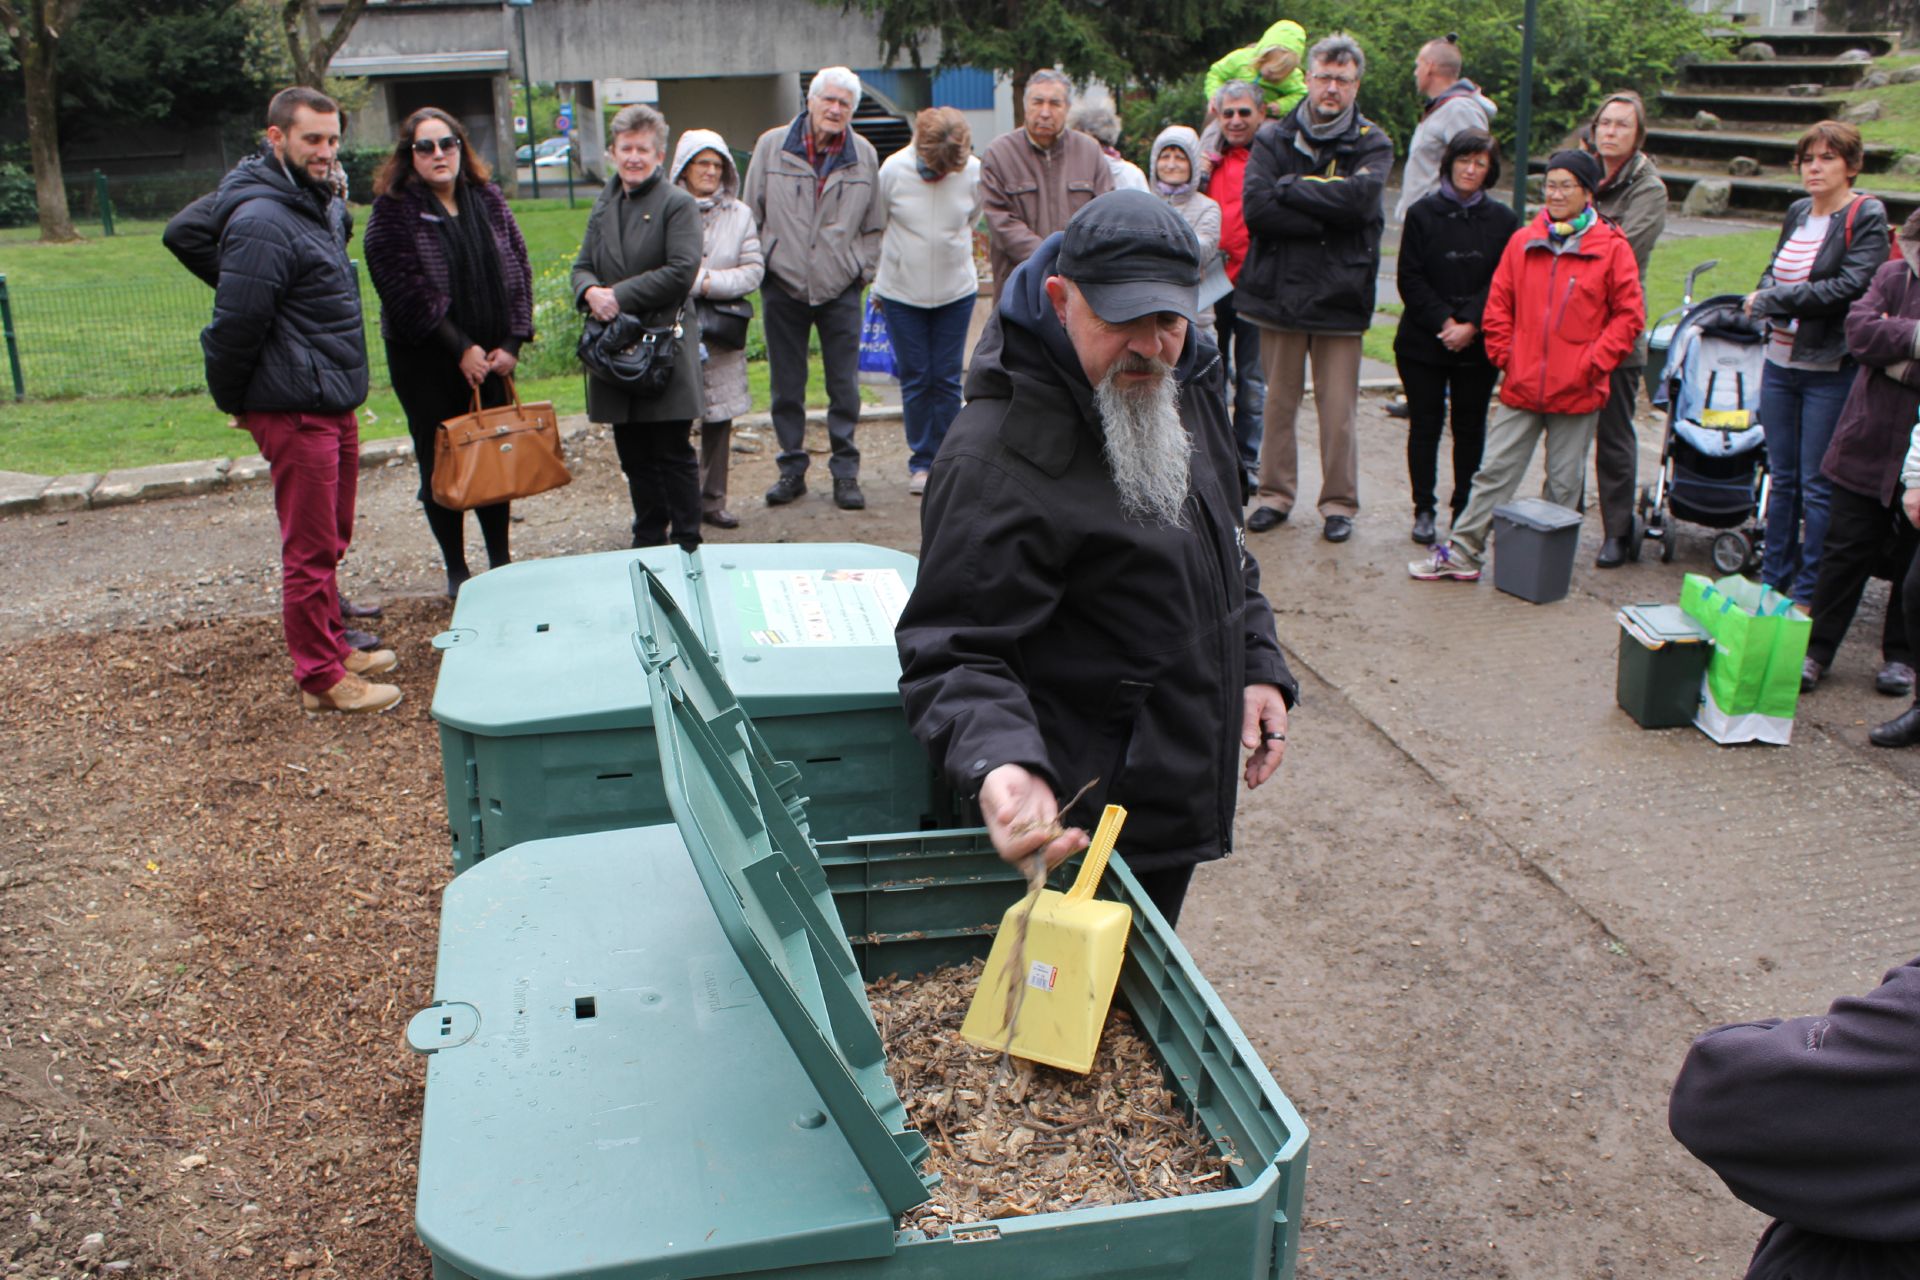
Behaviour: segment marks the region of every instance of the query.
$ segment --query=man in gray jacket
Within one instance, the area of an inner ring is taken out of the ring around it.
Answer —
[[[1491,119],[1497,109],[1470,80],[1462,79],[1463,59],[1452,36],[1430,40],[1417,54],[1414,72],[1416,88],[1428,102],[1411,139],[1402,178],[1402,192],[1394,213],[1394,221],[1403,223],[1413,203],[1439,188],[1441,159],[1448,143],[1458,134],[1469,129],[1491,130]]]
[[[857,481],[860,456],[853,439],[860,412],[858,361],[862,323],[861,292],[876,273],[886,209],[878,193],[878,159],[873,146],[849,127],[862,90],[856,74],[842,66],[818,71],[811,84],[805,109],[792,122],[761,134],[753,152],[743,197],[759,227],[767,271],[762,303],[780,477],[764,496],[768,505],[788,504],[806,493],[805,405],[809,328],[818,328],[829,405],[828,416],[834,501],[842,509],[863,509],[865,502]]]

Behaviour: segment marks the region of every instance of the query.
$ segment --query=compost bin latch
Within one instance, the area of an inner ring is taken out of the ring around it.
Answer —
[[[456,627],[433,636],[431,643],[435,649],[443,651],[464,643],[469,643],[478,638],[478,632],[472,628]]]
[[[477,1008],[464,1002],[437,1002],[415,1014],[408,1024],[406,1037],[409,1048],[423,1056],[468,1043],[477,1032],[481,1017]]]

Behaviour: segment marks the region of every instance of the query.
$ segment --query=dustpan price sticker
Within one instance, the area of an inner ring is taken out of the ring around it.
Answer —
[[[1029,987],[1044,991],[1054,990],[1058,973],[1057,967],[1037,960],[1031,963],[1026,980]]]

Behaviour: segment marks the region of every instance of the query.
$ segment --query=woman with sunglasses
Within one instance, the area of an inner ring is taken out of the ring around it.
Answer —
[[[429,106],[413,113],[403,123],[396,149],[375,174],[374,202],[365,235],[365,258],[381,303],[381,324],[393,389],[407,417],[420,476],[419,498],[447,569],[447,596],[454,599],[470,574],[465,552],[463,512],[439,506],[432,497],[433,444],[439,424],[468,411],[476,389],[486,406],[507,402],[505,378],[513,373],[519,349],[533,335],[531,270],[524,239],[485,162],[473,153],[465,126],[448,113]],[[509,562],[509,503],[475,509],[491,568]]]

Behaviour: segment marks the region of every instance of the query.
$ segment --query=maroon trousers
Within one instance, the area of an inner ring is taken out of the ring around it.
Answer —
[[[343,661],[347,653],[335,570],[350,544],[358,479],[358,423],[354,413],[248,412],[240,418],[269,464],[282,545],[284,633],[299,687],[308,693],[322,694],[345,677]]]

